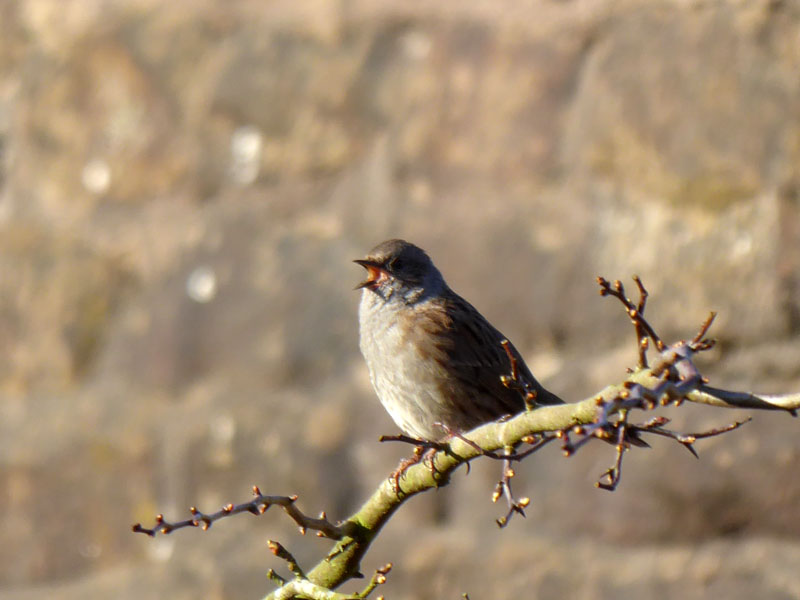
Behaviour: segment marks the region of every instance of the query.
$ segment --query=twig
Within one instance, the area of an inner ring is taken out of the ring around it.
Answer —
[[[800,407],[800,394],[772,395],[757,394],[746,392],[736,392],[717,388],[702,384],[698,389],[687,395],[687,400],[697,403],[729,408],[748,408],[764,410],[781,410],[789,412],[793,416],[797,417],[797,412]]]
[[[599,488],[609,491],[614,491],[619,483],[621,477],[622,459],[627,447],[625,440],[625,436],[626,426],[623,424],[618,427],[617,433],[616,456],[614,465],[607,470],[595,484]],[[603,477],[608,478],[607,482],[601,481]]]
[[[634,325],[637,339],[637,347],[639,355],[638,367],[642,369],[647,367],[647,360],[646,353],[649,346],[648,338],[652,340],[659,352],[663,351],[665,346],[663,342],[644,317],[644,312],[649,294],[638,276],[634,276],[633,278],[639,290],[640,296],[639,304],[635,305],[625,294],[624,287],[620,280],[615,280],[613,285],[603,277],[598,277],[597,281],[600,286],[600,295],[609,295],[617,298],[624,306],[629,317]]]
[[[207,514],[200,511],[195,507],[190,508],[192,518],[176,522],[167,521],[162,514],[158,514],[155,519],[156,523],[152,528],[145,528],[139,522],[132,526],[132,531],[146,534],[154,538],[157,533],[169,534],[176,530],[187,527],[199,527],[205,530],[209,529],[214,522],[220,519],[245,512],[258,516],[264,513],[273,505],[281,506],[284,510],[298,525],[302,534],[308,529],[316,531],[318,536],[339,540],[348,535],[349,529],[347,523],[336,525],[329,521],[323,512],[318,519],[310,517],[301,512],[296,505],[297,496],[275,496],[263,495],[258,487],[254,485],[253,492],[255,498],[248,502],[236,505],[228,504],[215,513]]]
[[[283,545],[276,541],[268,539],[267,544],[271,552],[277,557],[287,562],[287,565],[289,569],[296,578],[307,579],[306,575],[295,558]]]
[[[511,371],[510,375],[501,375],[500,379],[504,386],[510,389],[514,389],[518,391],[522,397],[527,411],[533,410],[536,406],[537,392],[530,381],[520,379],[520,372],[518,366],[518,360],[513,351],[509,340],[505,339],[500,342],[506,353],[510,363]]]
[[[636,431],[651,433],[672,439],[686,447],[689,452],[697,458],[700,458],[693,446],[696,440],[720,435],[734,430],[751,421],[753,419],[749,417],[742,421],[738,421],[719,428],[715,428],[707,431],[695,433],[681,433],[665,429],[661,426],[669,423],[669,419],[662,417],[657,417],[642,425],[632,426]]]
[[[524,497],[516,500],[511,489],[511,479],[515,476],[515,472],[511,466],[511,458],[514,454],[514,449],[510,447],[506,449],[507,456],[503,462],[503,471],[501,480],[497,483],[492,496],[492,501],[496,502],[502,494],[507,502],[507,511],[505,515],[496,519],[497,524],[501,529],[509,523],[512,516],[516,513],[525,518],[524,510],[530,503],[530,498]]]

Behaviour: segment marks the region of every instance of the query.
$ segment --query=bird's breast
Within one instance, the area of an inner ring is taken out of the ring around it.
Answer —
[[[440,393],[442,378],[446,376],[439,363],[420,351],[418,321],[414,314],[418,308],[411,307],[399,301],[384,301],[372,292],[364,290],[359,310],[360,334],[360,348],[368,367],[372,384],[381,402],[399,427],[408,434],[423,438],[432,439],[441,435],[441,431],[433,431],[431,423],[442,420],[441,409],[443,398]]]

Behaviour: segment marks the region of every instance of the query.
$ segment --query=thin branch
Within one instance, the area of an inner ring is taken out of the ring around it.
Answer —
[[[509,523],[511,518],[515,513],[525,517],[524,509],[530,504],[530,498],[524,497],[517,499],[514,496],[511,487],[511,479],[516,475],[511,465],[511,457],[515,455],[513,448],[509,447],[505,449],[507,455],[503,461],[503,470],[501,480],[497,483],[492,496],[492,501],[496,502],[501,495],[505,497],[507,504],[507,511],[505,515],[495,520],[497,524],[501,529]],[[540,448],[545,444],[540,444],[535,450]]]
[[[644,311],[649,294],[638,276],[632,277],[637,285],[640,295],[639,303],[635,305],[625,294],[624,285],[618,280],[614,280],[613,285],[603,277],[598,277],[597,281],[600,286],[600,294],[604,296],[609,295],[617,298],[623,305],[635,328],[637,340],[637,347],[639,354],[638,368],[647,368],[646,352],[649,345],[646,339],[650,338],[659,352],[663,351],[665,347],[664,343],[644,317]]]
[[[747,418],[719,428],[715,428],[707,431],[695,433],[682,433],[664,429],[662,425],[669,423],[669,419],[662,417],[656,417],[647,423],[637,426],[633,426],[637,431],[651,433],[672,439],[681,444],[694,456],[699,459],[699,457],[693,445],[696,440],[720,435],[734,430],[751,421],[753,418]]]
[[[536,408],[536,404],[537,392],[530,381],[520,378],[520,372],[518,366],[518,360],[513,351],[509,340],[505,339],[500,342],[508,357],[511,369],[510,375],[501,375],[500,379],[504,386],[510,389],[514,389],[518,391],[523,399],[526,411],[530,411]]]
[[[595,484],[595,486],[608,491],[614,491],[621,480],[621,472],[623,456],[628,447],[624,440],[625,440],[626,425],[623,423],[618,428],[616,448],[616,457],[614,465],[607,470]],[[603,482],[601,478],[607,478],[608,482]]]
[[[396,435],[383,435],[379,437],[378,442],[401,442],[428,449],[434,449],[442,451],[446,451],[449,446],[445,443],[420,439],[402,434]]]
[[[287,562],[287,566],[294,576],[299,579],[307,579],[306,575],[295,558],[283,545],[276,541],[268,539],[267,544],[271,552],[277,557]]]
[[[768,395],[745,392],[738,392],[726,390],[705,385],[701,385],[687,396],[687,400],[697,403],[728,408],[747,408],[763,410],[781,410],[789,412],[793,416],[797,416],[797,412],[800,408],[800,393],[781,395]]]
[[[702,325],[697,335],[693,339],[690,343],[696,346],[701,345],[707,343],[712,343],[708,340],[704,340],[704,338],[711,326],[716,317],[717,313],[712,311]]]
[[[236,505],[228,504],[215,513],[207,514],[200,511],[195,507],[190,508],[192,517],[183,521],[173,522],[167,521],[161,513],[155,517],[155,525],[151,528],[145,528],[139,522],[132,526],[132,531],[145,534],[155,538],[156,533],[169,534],[176,530],[187,527],[199,527],[205,530],[209,529],[214,522],[220,519],[245,512],[258,516],[264,513],[273,505],[281,506],[300,528],[302,535],[308,529],[317,531],[317,536],[340,540],[348,534],[349,528],[347,524],[336,525],[329,521],[323,512],[319,518],[310,517],[301,512],[296,505],[297,496],[275,496],[263,495],[258,487],[254,485],[253,490],[254,497],[251,501]]]

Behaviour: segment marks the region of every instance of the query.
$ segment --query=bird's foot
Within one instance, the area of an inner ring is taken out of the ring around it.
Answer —
[[[398,435],[394,436],[381,436],[378,440],[382,442],[391,441],[398,441],[406,443],[414,444],[414,450],[411,457],[401,460],[397,468],[390,474],[389,479],[396,494],[401,494],[400,483],[400,479],[410,467],[427,460],[432,476],[435,480],[439,472],[436,468],[434,458],[437,451],[448,451],[448,444],[445,442],[437,442],[419,439],[404,435]]]
[[[413,453],[411,457],[402,459],[395,470],[390,474],[389,479],[392,485],[394,492],[399,495],[401,493],[400,484],[400,479],[405,473],[407,469],[418,463],[423,459],[425,447],[419,445],[414,448]]]

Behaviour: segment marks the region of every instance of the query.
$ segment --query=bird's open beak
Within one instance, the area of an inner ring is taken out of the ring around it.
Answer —
[[[356,286],[354,289],[373,288],[383,282],[388,276],[388,275],[384,267],[379,263],[365,259],[357,259],[352,261],[367,269],[368,275],[367,279]]]

